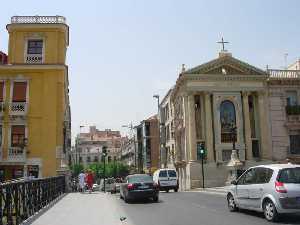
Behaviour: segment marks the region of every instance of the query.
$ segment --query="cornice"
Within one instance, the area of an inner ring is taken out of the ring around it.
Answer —
[[[185,74],[182,78],[186,81],[199,81],[197,80],[206,81],[267,81],[268,77],[268,75],[228,75],[212,74],[206,75],[208,74]]]
[[[0,70],[39,70],[43,69],[58,70],[62,70],[68,69],[68,66],[63,64],[12,64],[14,65],[8,64],[4,64],[6,65],[0,65]]]

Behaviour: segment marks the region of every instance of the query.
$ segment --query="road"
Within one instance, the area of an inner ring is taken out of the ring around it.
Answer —
[[[248,211],[237,212],[233,213],[229,212],[226,204],[225,197],[219,194],[214,194],[195,192],[180,192],[160,193],[160,200],[157,204],[150,201],[136,202],[128,204],[119,198],[119,194],[115,195],[94,192],[93,194],[70,193],[59,201],[52,207],[30,224],[37,225],[130,225],[268,225],[273,224],[268,222],[264,219],[262,214]],[[300,224],[300,216],[286,217],[280,222],[275,224]],[[120,223],[120,217],[124,217],[128,218],[124,222]]]

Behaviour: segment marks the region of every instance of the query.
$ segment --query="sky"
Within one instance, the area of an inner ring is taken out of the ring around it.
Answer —
[[[262,69],[267,67],[282,69],[286,65],[284,56],[287,52],[287,63],[290,64],[300,58],[300,31],[299,27],[300,17],[299,11],[300,1],[296,0],[283,1],[279,0],[253,0],[249,1],[235,0],[218,1],[214,0],[150,0],[94,0],[77,1],[65,0],[38,1],[32,0],[22,0],[6,1],[2,0],[0,18],[0,50],[7,52],[8,40],[8,34],[5,28],[13,15],[58,15],[65,16],[70,29],[70,43],[67,54],[67,63],[69,67],[70,95],[72,122],[72,134],[73,138],[80,130],[80,126],[85,126],[82,131],[87,131],[89,125],[95,125],[100,129],[108,129],[121,130],[124,135],[128,130],[121,127],[131,123],[135,125],[157,112],[157,101],[153,98],[153,94],[159,94],[162,98],[175,83],[183,63],[188,69],[216,58],[221,47],[217,42],[223,37],[225,41],[231,42],[225,48],[237,58]]]

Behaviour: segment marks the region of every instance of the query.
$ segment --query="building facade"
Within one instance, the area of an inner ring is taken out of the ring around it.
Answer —
[[[102,153],[104,145],[107,150],[107,157],[105,158],[106,162],[111,162],[116,161],[121,159],[121,144],[124,138],[125,137],[121,137],[120,131],[113,131],[109,129],[101,130],[96,129],[96,126],[90,126],[89,132],[85,133],[79,133],[76,139],[75,148],[72,154],[72,159],[74,159],[74,164],[82,164],[86,168],[93,163],[103,162],[104,159]]]
[[[170,89],[167,93],[165,97],[163,99],[160,104],[160,130],[161,148],[163,149],[160,159],[161,157],[161,167],[164,168],[174,168],[175,150],[175,140],[174,119],[174,109],[173,105],[171,101],[171,96],[173,89]]]
[[[64,17],[58,16],[48,17],[36,16],[30,17],[14,16],[6,27],[9,34],[8,56],[8,60],[7,64],[0,64],[0,103],[1,107],[0,118],[0,133],[1,140],[0,147],[0,172],[6,180],[26,176],[30,173],[37,177],[46,177],[55,175],[65,168],[66,153],[70,150],[71,144],[70,122],[70,117],[68,68],[66,64],[66,52],[69,42],[69,28]]]
[[[299,71],[285,72],[271,70],[265,71],[250,65],[235,58],[228,52],[222,51],[217,59],[180,73],[170,99],[174,108],[175,150],[175,163],[180,179],[180,186],[183,190],[202,186],[201,167],[201,157],[197,150],[199,145],[203,145],[205,149],[204,171],[205,175],[205,186],[223,186],[228,176],[228,171],[226,166],[231,158],[231,152],[234,142],[239,158],[243,164],[243,170],[253,165],[269,163],[286,159],[292,151],[298,153],[299,137],[299,124],[298,115],[291,117],[287,114],[287,102],[292,102],[294,113],[298,112],[295,108],[298,103],[291,99],[299,98]],[[289,120],[294,120],[291,126]]]
[[[138,163],[137,167],[139,172],[152,173],[159,168],[160,168],[159,155],[160,155],[159,148],[159,135],[158,120],[157,115],[156,115],[142,121],[139,125],[134,128],[136,128],[137,146],[138,158],[137,163]]]
[[[134,168],[136,168],[137,164],[137,148],[135,138],[135,136],[130,138],[129,137],[125,137],[122,141],[121,146],[121,161],[126,165],[135,170]]]

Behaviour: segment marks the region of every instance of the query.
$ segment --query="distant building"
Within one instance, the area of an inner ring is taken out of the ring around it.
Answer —
[[[71,147],[71,116],[69,98],[69,86],[68,67],[66,63],[66,54],[69,43],[69,28],[64,17],[60,16],[14,16],[6,27],[9,35],[8,57],[1,51],[0,56],[0,169],[0,174],[4,174],[4,179],[12,179],[26,176],[30,174],[36,177],[45,177],[54,176],[67,169],[67,155]]]
[[[102,151],[104,146],[107,147],[107,152],[108,154],[106,158],[106,162],[111,162],[116,161],[121,159],[121,144],[124,137],[121,137],[120,131],[114,131],[107,129],[102,131],[96,129],[96,126],[90,126],[89,133],[79,133],[76,139],[75,148],[73,152],[72,151],[73,156],[72,157],[75,161],[72,163],[78,163],[83,164],[86,168],[89,164],[101,162],[104,160],[102,156]]]
[[[136,126],[137,147],[138,155],[138,171],[141,172],[152,173],[159,168],[160,168],[159,161],[159,137],[158,122],[157,115],[156,115],[142,121],[138,126]]]
[[[170,98],[172,93],[173,89],[170,89],[167,93],[165,97],[163,99],[160,104],[160,122],[161,126],[160,128],[160,132],[162,151],[160,158],[161,158],[161,167],[166,168],[174,168],[175,150],[175,146],[174,113],[174,109],[173,104]]]
[[[127,137],[122,139],[121,148],[121,161],[125,164],[133,168],[134,167],[136,167],[137,163],[137,148],[136,144],[135,137],[129,138]]]

